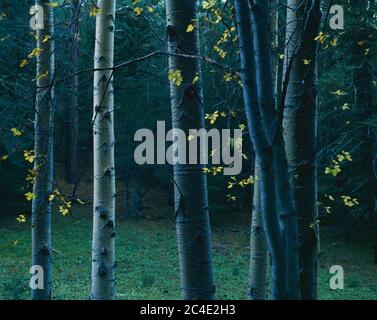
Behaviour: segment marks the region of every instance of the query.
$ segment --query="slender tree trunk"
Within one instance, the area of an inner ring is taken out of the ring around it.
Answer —
[[[69,92],[68,101],[68,126],[67,149],[67,182],[71,183],[75,183],[77,178],[78,136],[78,74],[69,79],[68,88]],[[68,73],[69,75],[77,73],[78,69],[79,49],[79,28],[80,6],[81,0],[73,0],[71,4],[71,23],[69,32],[70,40],[69,38],[70,46],[70,55]]]
[[[298,233],[296,212],[292,200],[289,182],[287,158],[285,151],[281,127],[275,114],[275,106],[272,74],[270,40],[269,33],[270,29],[269,18],[269,10],[266,1],[259,0],[255,0],[251,7],[254,29],[254,39],[258,96],[265,130],[268,141],[272,146],[273,150],[274,169],[276,181],[276,197],[280,226],[284,240],[285,250],[285,255],[287,266],[287,299],[299,299],[298,280],[298,242],[297,237]]]
[[[258,92],[256,84],[256,66],[253,53],[254,49],[252,38],[250,7],[247,0],[235,0],[235,8],[237,23],[240,49],[241,67],[241,75],[243,86],[243,91],[245,111],[247,118],[250,136],[256,155],[258,165],[260,168],[260,194],[263,225],[265,229],[267,243],[271,257],[271,295],[272,299],[285,299],[287,296],[287,268],[282,230],[281,232],[277,214],[276,201],[276,186],[274,177],[273,154],[272,146],[268,141],[263,122],[264,117],[258,102]]]
[[[251,227],[250,242],[250,260],[249,283],[249,300],[266,300],[267,296],[267,286],[268,282],[267,277],[268,253],[266,241],[266,238],[262,221],[260,190],[260,169],[256,160],[255,167],[254,177],[255,179],[254,186],[253,205]]]
[[[375,207],[377,186],[375,173],[376,168],[375,164],[376,150],[376,140],[375,131],[373,127],[366,125],[362,125],[360,129],[360,136],[363,140],[353,156],[354,161],[358,163],[362,163],[363,168],[360,181],[359,201],[363,211],[367,213],[370,218],[372,226],[373,248],[374,263],[377,265],[377,215]],[[353,82],[355,98],[354,106],[358,121],[364,122],[368,119],[373,119],[374,114],[373,93],[373,76],[365,59],[360,66],[354,68],[353,73]]]
[[[272,54],[272,71],[274,90],[275,95],[278,87],[277,84],[279,74],[278,73],[279,55],[277,54],[278,50],[279,42],[279,0],[269,0],[269,10],[271,18],[270,29],[270,39],[273,51],[276,54]]]
[[[37,83],[38,90],[36,96],[35,131],[35,156],[34,169],[36,173],[33,189],[34,196],[32,204],[32,266],[40,266],[43,268],[43,289],[32,289],[32,299],[37,300],[47,300],[51,298],[51,204],[48,198],[53,191],[53,132],[54,110],[54,89],[53,85],[54,69],[54,29],[53,10],[47,5],[51,2],[47,0],[37,0],[36,5],[43,8],[44,24],[44,29],[37,29],[37,48],[41,50],[41,54],[37,58]]]
[[[91,300],[107,300],[114,299],[115,291],[115,225],[115,202],[116,192],[115,188],[114,137],[114,108],[113,75],[112,70],[94,71],[94,103],[93,118],[94,156],[94,185],[92,263],[92,277]],[[112,68],[114,56],[114,34],[115,12],[115,0],[99,0],[97,5],[101,12],[96,19],[96,36],[94,60],[94,68]]]
[[[181,286],[181,295],[183,299],[214,299],[215,291],[211,252],[211,235],[208,208],[207,183],[205,174],[202,165],[194,165],[174,164],[175,204],[177,236],[180,266]],[[181,129],[188,135],[188,130],[204,128],[204,110],[203,106],[200,64],[198,60],[187,59],[176,57],[169,57],[169,72],[180,72],[183,80],[181,84],[171,81],[170,85],[172,117],[172,127]],[[177,52],[198,55],[199,51],[199,33],[197,23],[197,16],[199,1],[195,0],[166,0],[168,42],[169,52]],[[193,32],[186,32],[188,25],[195,23],[195,28]],[[198,75],[200,80],[194,82]]]
[[[300,290],[302,299],[317,299],[318,249],[317,195],[316,158],[317,99],[316,83],[317,53],[317,43],[314,39],[319,31],[321,16],[319,0],[288,0],[286,37],[287,41],[285,58],[288,63],[296,52],[287,89],[284,114],[284,135],[294,202],[297,211],[299,224],[299,254],[300,276]]]
[[[285,41],[285,35],[284,31],[285,23],[285,9],[282,0],[278,0],[278,5],[277,3],[278,8],[275,19],[276,19],[275,28],[276,26],[275,35],[275,42],[277,46],[277,50],[275,60],[276,61],[274,66],[275,72],[274,77],[275,89],[276,105],[280,107],[281,100],[280,102],[282,92],[283,76],[283,71],[284,63],[282,59],[280,59],[280,55],[284,51]]]

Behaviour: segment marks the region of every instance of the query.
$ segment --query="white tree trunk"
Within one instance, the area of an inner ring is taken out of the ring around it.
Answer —
[[[35,123],[35,147],[34,145],[35,156],[34,169],[37,174],[34,183],[33,190],[34,196],[32,206],[32,266],[37,265],[43,267],[43,289],[36,289],[32,290],[32,299],[39,300],[47,300],[51,298],[51,204],[48,199],[48,195],[52,194],[53,184],[53,125],[54,117],[53,113],[54,109],[53,103],[54,95],[53,79],[54,75],[53,10],[48,5],[50,0],[37,0],[36,5],[43,8],[43,28],[37,30],[37,46],[41,51],[37,58],[37,67],[36,86],[37,84]]]
[[[268,263],[268,251],[262,219],[261,207],[260,182],[260,169],[256,160],[255,163],[255,169],[254,178],[255,176],[252,214],[250,241],[250,256],[249,279],[249,300],[266,300],[267,296],[267,289],[268,279],[267,275]]]
[[[109,300],[114,299],[115,265],[115,199],[116,195],[115,186],[114,139],[114,103],[112,70],[94,71],[94,109],[93,113],[94,165],[94,188],[93,211],[93,232],[92,255],[92,278],[91,299]],[[96,36],[94,62],[94,69],[113,67],[114,41],[115,0],[99,0],[97,5],[100,12],[96,19]]]

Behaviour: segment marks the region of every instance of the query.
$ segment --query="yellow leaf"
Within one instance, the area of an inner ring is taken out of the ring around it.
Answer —
[[[29,53],[28,58],[31,59],[31,58],[40,56],[43,50],[44,49],[38,48],[34,48],[30,54]]]
[[[64,216],[68,215],[69,211],[67,207],[63,206],[59,206],[59,212]]]
[[[46,43],[50,38],[51,40],[51,35],[45,35],[44,40],[43,38],[42,43]]]
[[[349,110],[350,109],[350,105],[348,103],[344,103],[344,105],[342,107],[343,110]]]
[[[304,66],[305,65],[309,65],[311,62],[311,60],[305,59],[303,59]]]
[[[34,193],[30,192],[26,192],[28,193],[25,193],[25,196],[27,201],[31,201],[35,196]]]
[[[21,67],[19,68],[23,68],[28,64],[28,60],[27,59],[23,59],[20,63],[19,65]]]
[[[15,137],[21,136],[22,135],[22,131],[21,131],[16,128],[12,128],[11,131]]]
[[[189,24],[187,27],[186,32],[194,32],[192,31],[196,28],[195,27],[193,24]]]
[[[49,71],[47,71],[37,76],[36,80],[41,80],[47,77],[49,73]]]
[[[59,3],[57,2],[49,2],[51,3],[46,3],[46,5],[50,7],[55,8],[59,6]]]
[[[183,78],[180,70],[169,71],[168,77],[169,81],[173,83],[174,85],[179,86],[182,84],[183,80]]]
[[[314,39],[315,41],[319,41],[322,45],[325,42],[326,38],[330,37],[322,32],[320,32],[319,35],[317,35]]]
[[[28,174],[25,179],[28,182],[34,182],[35,177],[37,176],[37,172],[33,169],[28,169]]]
[[[203,9],[209,9],[215,6],[217,1],[218,0],[205,0],[207,1],[203,1],[202,5]]]
[[[330,92],[334,95],[343,96],[347,94],[346,92],[339,89],[335,91]]]
[[[200,74],[196,73],[193,79],[192,84],[195,84],[199,79],[199,75]]]
[[[16,218],[19,223],[25,223],[26,221],[26,216],[22,214],[21,214]]]
[[[102,12],[102,9],[98,7],[94,6],[93,6],[90,11],[89,14],[91,17],[95,17],[99,16]]]
[[[330,41],[330,46],[334,47],[337,46],[337,38],[335,38]]]
[[[223,79],[227,82],[231,81],[232,77],[232,74],[230,73],[226,73],[223,78],[225,78]]]
[[[8,155],[4,155],[0,157],[0,160],[3,161],[7,160],[9,157]]]
[[[143,9],[139,7],[135,7],[137,8],[134,8],[134,14],[137,16],[141,15],[141,14],[143,10]]]
[[[29,150],[31,151],[25,150],[24,151],[24,156],[25,160],[31,163],[33,163],[35,159],[35,154],[34,150]]]

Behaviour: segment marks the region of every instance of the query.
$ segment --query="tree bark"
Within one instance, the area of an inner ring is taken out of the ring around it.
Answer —
[[[252,37],[250,10],[249,4],[247,0],[235,0],[235,8],[240,49],[241,67],[241,77],[243,85],[243,92],[245,111],[247,118],[250,136],[256,155],[257,162],[260,169],[260,186],[261,208],[263,224],[265,228],[267,243],[271,257],[271,295],[272,299],[283,299],[287,298],[287,268],[282,230],[281,231],[277,214],[276,201],[276,186],[274,177],[273,154],[272,146],[267,139],[266,130],[264,127],[264,116],[259,107],[256,71],[256,65],[254,59],[254,49]]]
[[[181,292],[182,298],[186,300],[205,299],[215,299],[215,290],[211,252],[211,235],[208,208],[207,181],[202,165],[186,164],[174,164],[175,202],[177,237],[180,266]],[[169,72],[180,71],[183,79],[182,84],[178,85],[172,81],[170,85],[172,118],[172,127],[181,129],[188,135],[190,129],[197,129],[204,128],[204,113],[200,66],[200,60],[169,56]],[[168,43],[168,51],[175,53],[183,53],[195,55],[199,55],[199,33],[197,23],[197,16],[199,1],[195,0],[166,0]],[[193,32],[186,32],[188,25],[195,23],[195,28]],[[193,80],[198,76],[198,81]]]
[[[115,269],[116,265],[115,258],[115,202],[116,192],[115,188],[114,135],[114,108],[113,75],[111,70],[94,71],[94,99],[93,122],[94,156],[94,185],[92,263],[92,276],[91,299],[96,300],[107,300],[114,299],[115,291]],[[98,0],[97,7],[101,10],[96,19],[96,36],[94,60],[94,68],[112,68],[114,64],[114,34],[115,12],[115,0]]]
[[[294,203],[298,215],[299,229],[299,255],[300,277],[300,290],[302,299],[317,299],[318,249],[318,240],[319,234],[317,220],[317,179],[316,167],[317,97],[316,84],[317,52],[317,43],[314,39],[319,32],[321,17],[320,0],[288,0],[286,36],[286,50],[285,59],[286,66],[292,58],[294,59],[290,75],[285,102],[284,117],[284,135]]]
[[[35,154],[34,169],[36,173],[33,188],[34,197],[32,203],[32,266],[37,265],[43,267],[43,289],[32,289],[32,300],[47,300],[51,299],[51,251],[52,247],[51,238],[51,204],[48,198],[53,191],[53,133],[54,111],[54,88],[53,84],[54,70],[54,25],[53,10],[47,5],[51,2],[47,0],[36,0],[36,5],[43,7],[44,24],[44,28],[36,30],[37,36],[37,48],[41,50],[41,54],[37,56],[37,84],[35,123],[35,144],[34,148]]]
[[[276,195],[280,226],[282,231],[285,247],[285,254],[287,266],[287,299],[299,299],[298,280],[298,242],[297,238],[298,234],[296,210],[293,205],[289,182],[287,158],[285,151],[281,125],[275,111],[274,91],[273,84],[271,58],[271,52],[269,44],[269,33],[270,29],[269,18],[269,10],[266,2],[261,0],[255,0],[251,7],[254,29],[254,40],[255,52],[258,96],[260,104],[264,127],[266,131],[267,138],[273,149],[273,154],[274,168],[276,183]]]
[[[260,169],[257,162],[255,163],[254,182],[254,186],[253,205],[251,226],[250,243],[250,258],[249,281],[249,300],[266,300],[267,296],[267,289],[268,279],[267,275],[268,263],[268,253],[264,229],[262,221],[261,209],[260,186]]]
[[[274,94],[276,102],[276,105],[280,105],[280,99],[282,83],[282,79],[283,65],[282,61],[279,56],[281,48],[284,46],[284,37],[281,32],[282,26],[280,14],[282,5],[280,0],[270,0],[271,24],[271,40],[273,44],[274,49],[274,53],[272,57],[272,67],[274,87]]]
[[[373,249],[374,264],[377,265],[377,215],[375,206],[377,189],[375,157],[376,157],[376,136],[375,129],[371,126],[366,124],[360,126],[359,132],[354,133],[363,139],[353,156],[354,161],[361,164],[363,169],[359,181],[359,195],[358,199],[362,210],[366,213],[371,222],[372,229]],[[358,121],[363,122],[369,119],[373,119],[374,114],[373,93],[374,89],[373,84],[373,75],[369,68],[367,61],[365,59],[360,66],[354,68],[353,73],[353,83],[355,98],[355,110]],[[358,213],[363,215],[363,212]]]
[[[68,94],[68,126],[67,149],[67,182],[72,184],[76,182],[78,173],[77,174],[78,142],[78,75],[76,74],[78,70],[79,48],[79,20],[81,7],[80,6],[81,0],[73,0],[71,4],[71,23],[69,33],[70,55],[68,71],[68,75],[74,75],[68,80],[69,82],[67,86],[69,91]]]
[[[278,106],[280,106],[280,101],[282,89],[283,81],[283,71],[284,63],[282,59],[280,59],[280,54],[282,53],[285,43],[285,36],[284,32],[285,22],[285,9],[282,0],[277,0],[277,10],[274,17],[275,21],[275,38],[274,38],[277,49],[275,55],[275,64],[273,65],[274,69],[274,89],[276,104]]]

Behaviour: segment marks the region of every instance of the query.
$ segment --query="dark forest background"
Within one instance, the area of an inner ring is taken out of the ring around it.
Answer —
[[[345,17],[344,30],[332,30],[328,24],[330,5],[335,1],[323,0],[321,4],[322,18],[320,33],[316,39],[319,46],[317,75],[318,105],[317,173],[318,185],[318,222],[324,241],[326,268],[346,255],[351,269],[363,258],[372,266],[376,263],[373,250],[377,232],[375,206],[376,191],[374,185],[366,182],[375,177],[375,168],[366,164],[376,157],[375,130],[377,125],[376,110],[377,72],[376,68],[377,6],[376,1],[355,1],[339,0],[335,3],[343,6]],[[35,34],[29,27],[31,1],[0,0],[0,222],[1,247],[11,257],[19,254],[27,256],[28,232],[23,220],[30,221],[31,203],[26,197],[31,187],[32,164],[29,157],[34,147],[35,58],[32,53],[35,48]],[[137,165],[133,158],[136,145],[133,134],[140,128],[156,129],[157,120],[164,120],[170,126],[171,116],[167,56],[160,55],[119,69],[114,76],[117,204],[117,218],[122,225],[120,229],[134,226],[126,237],[137,236],[134,230],[145,231],[157,239],[174,218],[172,166],[167,165]],[[61,196],[54,205],[54,218],[64,236],[60,241],[69,241],[76,236],[85,243],[84,236],[90,241],[89,229],[75,229],[81,222],[90,220],[92,195],[92,132],[91,125],[93,102],[93,62],[95,23],[95,4],[91,1],[83,1],[80,11],[78,43],[79,47],[78,70],[90,70],[81,72],[78,77],[78,129],[77,170],[74,179],[69,178],[69,122],[67,112],[73,91],[68,81],[61,81],[55,88],[55,129],[54,133],[55,163],[55,188]],[[233,256],[229,258],[235,265],[219,272],[220,277],[245,278],[241,265],[247,264],[246,254],[241,247],[248,247],[247,239],[253,195],[253,185],[246,181],[250,175],[254,176],[254,158],[249,135],[244,135],[243,172],[234,179],[223,175],[212,166],[207,174],[211,221],[217,241],[216,250],[232,251],[232,246],[226,247],[233,240],[242,244],[234,248],[246,261],[240,262]],[[118,0],[115,33],[115,65],[137,58],[166,47],[166,29],[164,0],[138,1]],[[217,65],[202,62],[202,69],[206,128],[248,128],[243,109],[242,90],[239,79]],[[238,45],[231,8],[216,0],[213,10],[200,7],[200,35],[201,55],[212,59],[227,67],[237,70],[239,63]],[[64,79],[70,74],[72,59],[72,32],[71,7],[69,1],[58,1],[55,9],[55,78]],[[4,290],[3,297],[24,298],[26,294],[22,282],[29,269],[21,270],[5,259],[4,265],[10,273],[1,275]],[[152,294],[157,279],[144,270],[135,283],[136,287],[147,288],[150,298],[164,298],[164,289],[159,288]],[[58,264],[76,266],[79,270],[86,259],[83,252],[76,252],[73,261],[63,245],[54,254]],[[284,60],[284,40],[272,46],[273,59],[278,64]],[[360,280],[356,275],[352,285],[363,291],[368,274]],[[285,32],[285,7],[281,6],[280,13],[281,35]],[[58,297],[84,297],[68,289],[59,293]],[[375,298],[377,293],[375,286],[360,298]],[[139,246],[150,246],[148,239],[136,238]],[[131,292],[128,298],[141,298],[140,291]],[[226,255],[215,259],[219,265],[228,259]],[[219,297],[241,298],[242,293]],[[325,287],[327,279],[323,274],[321,284]],[[69,223],[78,234],[67,230]],[[333,298],[327,290],[322,297]],[[179,281],[171,274],[168,281]],[[166,297],[175,297],[170,290]],[[23,249],[17,249],[17,240]],[[358,252],[365,254],[360,259]]]

